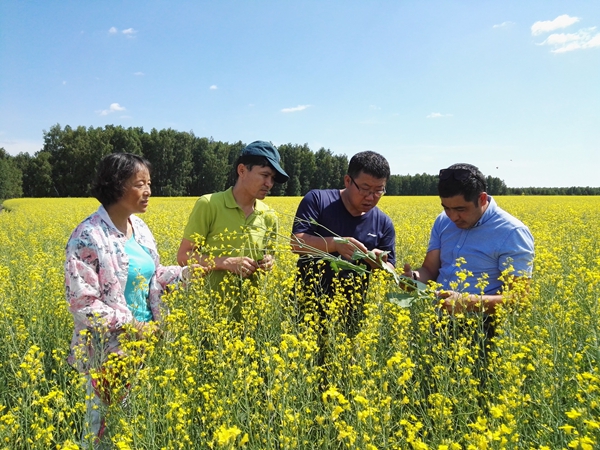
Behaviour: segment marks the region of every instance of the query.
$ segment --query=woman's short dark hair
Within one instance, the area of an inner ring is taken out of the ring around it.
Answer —
[[[129,153],[113,153],[104,157],[98,165],[95,178],[92,184],[91,193],[105,208],[115,203],[122,198],[125,192],[127,180],[137,173],[140,169],[145,168],[150,172],[151,170],[151,163],[141,156]]]
[[[377,179],[382,179],[389,180],[390,174],[390,168],[387,160],[381,155],[372,151],[365,151],[355,154],[350,160],[347,173],[352,179],[357,178],[360,174],[362,172],[371,176]]]
[[[441,198],[449,198],[458,195],[463,195],[465,201],[474,202],[477,206],[479,195],[487,190],[487,185],[485,177],[479,169],[474,165],[463,163],[458,163],[440,171],[440,178],[438,184],[438,193]]]

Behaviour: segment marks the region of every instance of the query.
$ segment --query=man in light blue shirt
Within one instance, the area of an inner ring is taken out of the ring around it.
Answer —
[[[438,189],[444,211],[436,218],[431,233],[428,249],[422,267],[414,272],[407,263],[404,268],[404,275],[423,282],[435,281],[442,286],[438,296],[444,299],[440,306],[452,314],[460,312],[481,312],[493,315],[497,305],[504,301],[503,291],[507,283],[514,285],[518,280],[529,282],[532,273],[534,254],[534,239],[528,228],[520,221],[500,208],[492,197],[486,193],[487,185],[484,177],[477,167],[469,164],[456,164],[440,171]]]

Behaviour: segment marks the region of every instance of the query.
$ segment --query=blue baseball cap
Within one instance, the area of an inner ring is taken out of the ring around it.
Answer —
[[[252,155],[265,157],[276,173],[275,180],[278,183],[284,183],[288,181],[289,177],[287,173],[283,169],[280,164],[280,155],[276,147],[274,147],[271,143],[264,141],[254,141],[246,146],[242,151],[241,156]]]

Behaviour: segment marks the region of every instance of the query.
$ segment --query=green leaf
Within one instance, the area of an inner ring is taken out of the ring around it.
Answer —
[[[368,270],[363,266],[357,265],[352,263],[348,261],[342,260],[341,258],[337,258],[332,261],[332,264],[336,263],[335,264],[338,268],[346,270],[352,270],[359,273],[366,273]]]
[[[395,271],[394,269],[393,269],[385,263],[381,263],[381,268],[392,275],[396,284],[399,284],[399,281],[400,279],[398,275]]]
[[[400,286],[406,289],[422,291],[426,291],[428,286],[424,283],[405,276],[401,274],[398,278]]]
[[[357,249],[356,249],[353,254],[351,258],[353,260],[357,260],[362,259],[367,257],[368,255],[361,251]]]
[[[409,294],[397,293],[388,293],[387,295],[388,301],[399,306],[403,308],[409,308],[416,299],[416,298]]]

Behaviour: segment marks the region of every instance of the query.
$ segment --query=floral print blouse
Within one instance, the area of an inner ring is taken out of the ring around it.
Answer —
[[[73,232],[66,246],[65,276],[66,296],[70,311],[74,319],[74,329],[69,360],[78,370],[86,372],[91,367],[99,368],[109,353],[120,352],[118,337],[123,330],[124,325],[133,321],[133,315],[126,303],[124,293],[128,275],[129,258],[125,251],[126,236],[115,227],[104,207],[100,206],[98,210],[81,222]],[[131,215],[130,220],[136,241],[147,250],[154,262],[156,270],[149,283],[149,304],[154,320],[161,321],[161,296],[166,286],[181,280],[182,266],[161,266],[155,240],[147,225],[138,217]]]

